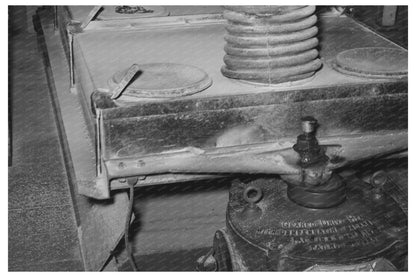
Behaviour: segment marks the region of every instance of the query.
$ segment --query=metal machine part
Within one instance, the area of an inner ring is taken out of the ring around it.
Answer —
[[[325,127],[319,133],[320,141],[325,144],[338,144],[339,161],[351,161],[407,148],[407,80],[358,78],[340,73],[327,65],[337,54],[347,49],[368,46],[396,47],[387,41],[379,38],[345,17],[322,17],[319,21],[321,46],[319,54],[327,63],[307,85],[304,81],[269,87],[238,82],[218,75],[224,43],[223,21],[200,24],[188,29],[187,24],[176,25],[173,16],[165,19],[178,28],[173,37],[167,35],[170,31],[158,25],[148,30],[143,26],[138,33],[143,42],[149,43],[133,52],[123,62],[125,69],[131,64],[133,55],[142,65],[155,62],[154,57],[141,60],[154,50],[165,61],[195,66],[204,70],[213,82],[201,93],[169,93],[136,91],[128,100],[129,88],[134,88],[136,83],[144,80],[144,74],[128,86],[119,98],[114,100],[105,89],[108,76],[112,76],[111,64],[90,66],[104,70],[90,75],[99,88],[93,94],[85,93],[85,116],[91,116],[87,111],[91,105],[93,114],[103,111],[100,123],[98,160],[102,169],[95,183],[79,182],[80,194],[99,199],[110,198],[110,190],[126,189],[126,185],[121,181],[130,176],[144,176],[137,186],[175,182],[198,178],[212,179],[217,174],[251,173],[284,174],[293,172],[293,164],[289,165],[287,157],[291,159],[298,154],[292,150],[300,116],[313,113]],[[254,136],[254,139],[224,146],[211,144],[212,139],[237,127],[246,129],[255,126],[254,130],[266,130],[265,135]],[[167,44],[159,44],[157,39],[173,38],[178,44],[175,48],[180,56],[173,55]],[[132,43],[130,31],[119,31],[116,39],[104,38],[110,42],[127,40]],[[210,83],[203,76],[201,84],[195,79],[187,80],[201,89]],[[97,33],[92,32],[76,35],[82,42],[84,36],[92,36],[89,41],[93,41]],[[200,51],[188,51],[184,41],[200,49],[204,55],[197,55]],[[105,44],[109,51],[116,47],[124,48],[124,43],[116,43],[112,48]],[[104,82],[94,80],[106,70]],[[352,36],[346,42],[341,35],[345,31]],[[95,63],[99,57],[92,54],[89,61]],[[302,7],[295,11],[311,11],[311,7]],[[277,151],[287,155],[279,160]],[[241,8],[234,6],[232,11],[241,12]],[[275,7],[280,10],[288,16],[284,7]],[[187,97],[166,100],[181,95]],[[314,171],[305,170],[305,176]],[[96,53],[92,48],[89,53]],[[119,77],[112,81],[120,81]],[[340,162],[335,166],[344,165]]]
[[[212,80],[205,71],[197,67],[183,64],[167,63],[151,63],[147,64],[136,64],[128,69],[121,71],[115,73],[108,81],[109,88],[113,90],[124,83],[124,91],[116,103],[120,105],[145,99],[156,100],[170,99],[194,94],[204,90],[212,85]],[[130,69],[136,66],[135,70],[130,75]],[[125,76],[131,77],[125,80]]]
[[[226,54],[224,58],[225,65],[221,70],[226,77],[261,83],[274,84],[304,79],[313,76],[316,71],[323,65],[318,57],[318,40],[317,35],[318,29],[315,25],[318,19],[314,14],[316,6],[228,6],[224,12],[224,17],[229,22],[226,26],[227,33],[225,37],[226,43],[225,50]]]
[[[210,267],[200,264],[199,269],[212,270],[215,266],[215,270],[271,271],[372,271],[407,270],[407,214],[392,196],[379,187],[386,181],[383,175],[375,174],[369,184],[357,178],[344,179],[328,170],[328,177],[319,176],[314,180],[305,179],[300,183],[295,184],[286,178],[267,177],[255,179],[236,179],[231,186],[226,216],[226,229],[217,231],[214,239],[212,257],[216,260],[211,262]],[[302,122],[304,134],[300,135],[294,148],[300,155],[299,165],[304,169],[313,172],[323,172],[328,160],[325,157],[324,148],[318,144],[313,134],[316,121],[308,116]]]
[[[301,173],[301,178],[294,180],[292,176],[287,177],[283,176],[282,178],[287,181],[288,187],[288,198],[300,205],[311,208],[328,208],[338,205],[344,201],[346,196],[345,190],[345,186],[338,176],[334,174],[327,168],[329,159],[325,154],[325,147],[321,146],[315,136],[317,120],[309,116],[302,118],[302,125],[303,133],[297,137],[297,143],[292,147],[300,156],[299,164],[302,168]]]
[[[115,8],[115,12],[117,13],[126,14],[143,13],[153,13],[153,10],[144,8],[143,6],[128,6],[125,5],[121,6],[116,6]]]
[[[408,66],[408,60],[406,51],[399,49],[379,47],[366,47],[364,48],[357,48],[344,51],[338,54],[333,64],[333,68],[339,72],[349,75],[368,78],[381,79],[400,79],[407,78]]]

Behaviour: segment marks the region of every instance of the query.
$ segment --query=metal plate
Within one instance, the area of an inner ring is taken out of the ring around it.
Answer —
[[[336,56],[334,67],[338,71],[345,74],[373,78],[402,78],[407,76],[408,68],[408,56],[406,51],[400,49],[379,47],[367,47],[363,48],[357,48],[344,51],[340,53]]]
[[[134,101],[141,98],[169,98],[194,94],[208,88],[213,82],[206,72],[196,67],[182,64],[166,63],[151,63],[139,65],[140,69],[135,79],[128,86],[119,100]],[[116,72],[108,82],[108,84],[111,89],[115,88],[124,76],[127,70]]]
[[[268,251],[286,251],[287,257],[319,264],[320,262],[345,264],[353,261],[358,263],[374,257],[379,253],[387,251],[395,245],[403,243],[407,232],[407,217],[393,200],[387,196],[383,200],[377,201],[372,198],[371,188],[355,179],[349,181],[347,200],[339,206],[328,209],[307,209],[297,205],[287,198],[285,185],[276,179],[258,179],[247,184],[235,182],[230,191],[230,200],[227,213],[228,225],[240,236],[253,245]],[[262,211],[260,217],[246,212],[249,206],[243,198],[243,191],[248,185],[257,187],[263,191],[263,199],[255,205]]]
[[[142,7],[146,10],[150,11],[145,13],[139,11],[135,13],[120,13],[116,12],[116,7],[119,7],[117,6],[104,6],[102,11],[101,12],[97,17],[97,19],[102,20],[110,20],[129,19],[140,18],[151,17],[166,16],[170,14],[166,8],[167,7],[159,6],[140,6]],[[135,6],[130,6],[133,7]]]

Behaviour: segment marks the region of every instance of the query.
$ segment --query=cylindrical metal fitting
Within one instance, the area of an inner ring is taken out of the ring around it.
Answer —
[[[314,132],[316,127],[317,121],[316,119],[310,116],[306,116],[301,119],[302,121],[302,129],[304,133],[312,133]]]
[[[312,76],[320,68],[322,64],[318,57],[319,53],[316,48],[319,43],[317,37],[318,29],[315,25],[318,19],[314,14],[316,6],[228,6],[224,12],[224,17],[228,22],[226,26],[227,33],[225,37],[226,44],[224,49],[226,53],[224,60],[225,64],[221,70],[226,77],[268,84],[275,84],[304,79]]]

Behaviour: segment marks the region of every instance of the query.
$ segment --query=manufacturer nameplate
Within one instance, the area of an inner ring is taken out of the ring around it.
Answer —
[[[287,243],[298,244],[303,244],[311,251],[315,251],[330,250],[344,248],[354,248],[377,243],[379,240],[378,236],[379,232],[374,222],[368,219],[363,218],[359,216],[344,216],[346,217],[327,220],[317,220],[309,222],[293,221],[281,221],[279,227],[271,228],[258,228],[256,231],[256,236],[265,236],[275,238],[268,244],[272,248],[284,241]]]

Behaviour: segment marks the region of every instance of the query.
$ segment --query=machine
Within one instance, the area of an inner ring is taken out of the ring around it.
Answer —
[[[66,103],[77,109],[77,113],[63,110],[62,117],[67,129],[68,150],[73,157],[74,181],[78,193],[94,200],[94,212],[86,211],[87,215],[81,222],[85,256],[92,271],[103,268],[123,236],[119,214],[132,207],[134,189],[192,181],[214,183],[221,177],[230,182],[228,203],[224,214],[225,226],[216,230],[211,251],[197,260],[197,270],[276,271],[407,270],[407,195],[385,171],[374,170],[357,178],[357,164],[367,161],[387,161],[407,157],[407,50],[338,10],[312,6],[183,6],[120,6],[74,7],[57,8],[54,34],[61,39],[68,67],[70,90],[57,96],[62,105]],[[47,37],[46,42],[50,48],[58,40]],[[100,204],[110,200],[115,202],[104,207]],[[97,210],[106,223],[97,220]],[[43,29],[51,29],[44,18]],[[130,188],[130,202],[124,193]],[[101,236],[99,229],[111,230]]]

